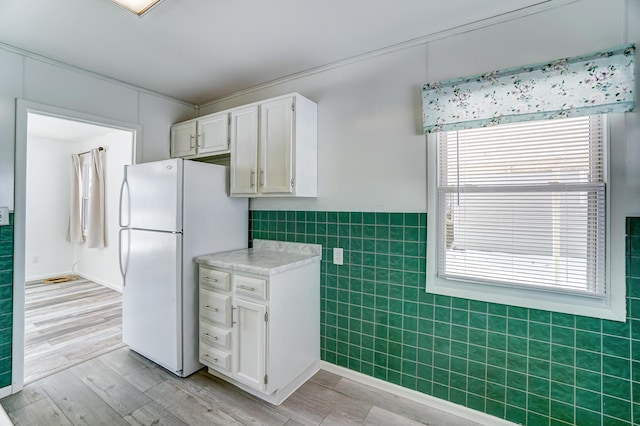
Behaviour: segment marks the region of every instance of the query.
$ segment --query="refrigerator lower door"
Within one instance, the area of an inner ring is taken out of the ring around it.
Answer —
[[[121,257],[125,260],[123,296],[123,342],[133,350],[171,371],[179,375],[182,368],[182,287],[181,283],[182,269],[181,259],[182,243],[182,235],[176,233],[129,229],[122,232]]]

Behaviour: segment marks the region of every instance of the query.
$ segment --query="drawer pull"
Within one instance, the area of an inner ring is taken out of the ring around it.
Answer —
[[[218,363],[218,358],[212,358],[207,354],[205,354],[204,357],[214,362],[214,363]]]
[[[212,307],[208,305],[205,305],[204,308],[208,310],[210,310],[214,312],[218,312],[219,310],[218,308]]]
[[[205,277],[207,276],[203,277],[204,280],[212,282],[218,282],[218,279],[217,278]]]
[[[245,290],[252,291],[252,292],[255,291],[255,288],[242,285],[238,285],[238,288]]]
[[[204,336],[205,337],[209,339],[214,341],[218,341],[220,339],[216,336],[213,336],[207,333],[205,333]]]

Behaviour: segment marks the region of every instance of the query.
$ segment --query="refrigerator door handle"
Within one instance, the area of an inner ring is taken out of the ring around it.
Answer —
[[[130,238],[127,238],[126,245],[126,251],[125,253],[123,242],[123,233],[129,231],[129,229],[120,229],[119,234],[119,264],[120,270],[123,280],[123,286],[127,285],[126,284],[126,273],[128,268],[129,256],[129,242]],[[123,256],[126,252],[125,260],[127,261],[123,262]]]
[[[128,181],[126,175],[126,170],[125,173],[125,177],[122,183],[120,191],[120,198],[119,202],[120,204],[119,227],[128,227],[130,220],[130,193]],[[127,193],[127,224],[124,224],[123,216],[124,211],[123,204],[125,187],[126,187]]]

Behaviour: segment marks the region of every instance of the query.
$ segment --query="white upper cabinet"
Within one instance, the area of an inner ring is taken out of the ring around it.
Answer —
[[[198,125],[197,146],[198,154],[204,154],[219,153],[228,150],[230,141],[229,136],[229,113],[222,113],[220,114],[215,114],[204,117],[197,120]]]
[[[293,98],[286,98],[270,102],[262,103],[261,108],[260,151],[260,191],[265,194],[292,194],[295,184],[292,165],[292,156],[294,152],[292,131],[294,103]]]
[[[195,140],[197,131],[196,126],[196,120],[191,120],[186,122],[176,124],[171,127],[171,133],[170,154],[172,158],[179,157],[191,156],[196,154],[196,145]]]
[[[257,197],[288,197],[292,196],[309,197],[317,197],[317,105],[296,93],[253,104],[250,111],[259,113],[259,123],[247,120],[246,125],[252,129],[259,129],[257,142],[255,146],[252,132],[250,138],[240,138],[234,134],[232,117],[231,154],[230,162],[231,175],[239,179],[234,187],[232,179],[231,195]],[[248,185],[240,185],[241,182],[248,182]]]
[[[195,158],[212,155],[228,153],[230,140],[229,137],[229,112],[223,112],[209,115],[173,125],[171,129],[170,154],[172,158],[175,157]]]
[[[231,188],[230,192],[234,195],[253,196],[257,195],[258,153],[258,105],[234,110],[231,113],[231,166],[230,174]]]
[[[173,125],[171,129],[171,157],[197,158],[228,154],[230,169],[230,195],[242,197],[317,197],[317,104],[295,92],[278,97],[208,115]]]

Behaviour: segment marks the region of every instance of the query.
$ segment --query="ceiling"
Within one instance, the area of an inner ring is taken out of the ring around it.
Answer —
[[[474,22],[552,0],[207,0],[165,0],[140,18],[106,0],[0,0],[0,42],[21,49],[195,104],[199,104],[276,79]]]

